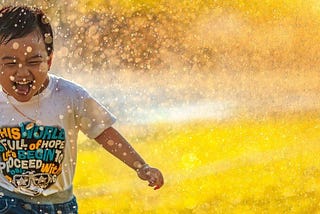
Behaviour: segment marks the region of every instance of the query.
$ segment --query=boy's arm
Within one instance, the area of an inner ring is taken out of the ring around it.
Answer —
[[[154,187],[156,189],[160,188],[163,184],[163,177],[161,173],[158,169],[150,167],[145,162],[142,158],[126,140],[119,132],[112,127],[110,127],[97,137],[95,139],[98,143],[102,145],[106,150],[116,157],[122,161],[137,172],[138,176],[143,180],[147,180],[149,182],[149,186]]]

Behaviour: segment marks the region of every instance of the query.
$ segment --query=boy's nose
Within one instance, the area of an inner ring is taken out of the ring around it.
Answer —
[[[26,66],[25,66],[22,64],[18,64],[18,67],[16,75],[19,76],[28,76],[30,73]]]

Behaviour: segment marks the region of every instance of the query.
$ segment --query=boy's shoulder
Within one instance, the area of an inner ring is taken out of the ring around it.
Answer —
[[[55,75],[53,74],[49,74],[50,81],[49,86],[49,88],[52,92],[57,93],[61,92],[61,93],[65,95],[70,94],[87,94],[87,90],[82,86],[70,80],[68,80],[60,76]]]

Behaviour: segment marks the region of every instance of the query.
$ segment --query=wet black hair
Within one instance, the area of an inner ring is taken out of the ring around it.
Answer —
[[[41,9],[35,7],[23,6],[6,6],[0,9],[0,45],[8,43],[10,40],[24,37],[32,32],[37,30],[42,36],[45,46],[49,57],[53,51],[53,33],[51,25],[48,18],[45,14]]]

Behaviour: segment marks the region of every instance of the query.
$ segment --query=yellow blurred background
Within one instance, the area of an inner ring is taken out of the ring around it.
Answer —
[[[163,171],[166,183],[160,190],[154,191],[136,177],[136,173],[108,154],[93,141],[80,134],[78,162],[75,183],[75,192],[78,199],[80,213],[249,213],[320,213],[320,146],[319,103],[320,81],[319,73],[320,27],[320,3],[316,0],[159,0],[96,0],[62,1],[58,0],[36,1],[27,0],[19,2],[43,7],[50,17],[55,29],[55,59],[52,72],[64,76],[82,84],[118,117],[116,127],[131,143],[147,162]],[[9,0],[1,4],[17,3]]]

